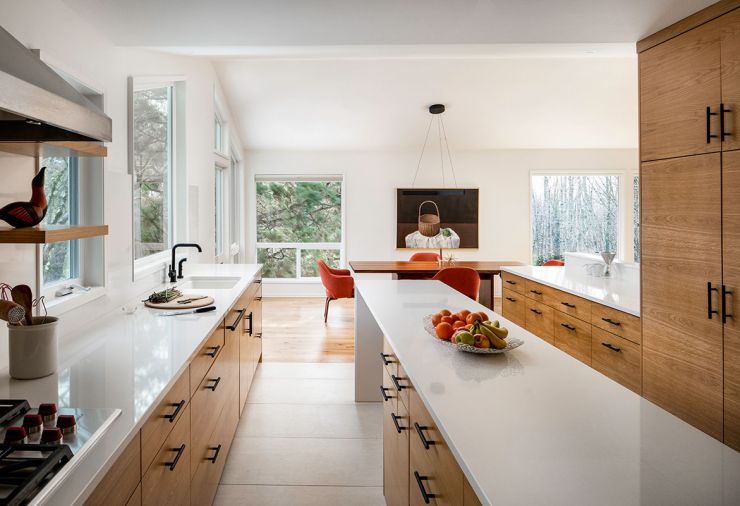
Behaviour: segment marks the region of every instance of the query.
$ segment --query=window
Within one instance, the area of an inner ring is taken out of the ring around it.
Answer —
[[[45,191],[49,205],[44,223],[48,225],[73,225],[79,223],[79,192],[78,177],[79,169],[77,157],[50,157],[42,159],[41,166],[46,167],[45,180]],[[79,249],[79,240],[68,241],[44,244],[42,253],[43,277],[43,284],[46,286],[78,278],[80,274]]]
[[[242,203],[242,188],[241,165],[237,158],[232,154],[230,161],[230,188],[229,211],[229,223],[230,227],[229,242],[231,245],[232,262],[238,262],[239,260],[242,238],[242,227],[243,219],[241,215]]]
[[[634,262],[640,262],[640,195],[639,176],[634,176],[632,182],[633,190],[632,194],[633,200],[632,216],[633,234],[633,240]]]
[[[222,153],[224,152],[223,133],[223,124],[219,116],[217,115],[215,116],[214,135],[214,148],[217,152]]]
[[[159,85],[135,88],[133,92],[132,119],[133,165],[134,255],[135,261],[166,250],[172,246],[173,224],[173,165],[174,85]]]
[[[216,262],[224,262],[224,254],[226,247],[225,227],[224,216],[225,214],[224,209],[226,204],[224,200],[225,194],[225,175],[226,169],[217,166],[215,170],[215,250]]]
[[[257,230],[257,252],[258,262],[263,264],[264,278],[297,279],[318,277],[317,259],[324,260],[329,266],[338,267],[342,264],[343,235],[342,218],[342,182],[340,177],[302,178],[298,180],[258,180],[256,186]]]
[[[621,176],[617,175],[532,175],[532,260],[535,265],[541,265],[549,259],[562,259],[565,252],[597,253],[603,251],[618,251],[620,215],[619,196]]]

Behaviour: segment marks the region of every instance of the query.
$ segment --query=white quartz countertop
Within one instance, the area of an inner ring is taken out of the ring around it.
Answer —
[[[525,278],[584,298],[592,301],[636,316],[640,316],[640,283],[618,278],[591,277],[584,274],[577,274],[570,273],[563,267],[529,266],[510,266],[502,267],[502,271],[508,272]]]
[[[740,454],[540,339],[438,281],[357,280],[356,288],[395,352],[482,503],[499,506],[716,505],[740,504]],[[496,355],[473,355],[457,351],[437,342],[423,330],[422,317],[445,308],[483,310],[510,329],[510,335],[522,339],[525,344],[509,353]]]
[[[44,494],[44,501],[31,504],[75,504],[84,496],[100,470],[108,467],[139,428],[150,412],[212,331],[218,327],[228,311],[262,267],[255,264],[234,264],[212,265],[197,264],[188,266],[188,277],[174,286],[182,285],[192,276],[237,277],[239,281],[230,289],[189,289],[184,293],[196,293],[213,296],[217,310],[206,313],[168,317],[157,316],[161,311],[144,307],[142,302],[134,314],[128,315],[119,309],[99,319],[74,338],[60,346],[60,360],[58,372],[45,378],[25,381],[10,379],[7,370],[0,372],[0,397],[28,399],[32,406],[45,402],[57,402],[61,406],[84,408],[119,408],[122,412],[103,436],[56,489]]]

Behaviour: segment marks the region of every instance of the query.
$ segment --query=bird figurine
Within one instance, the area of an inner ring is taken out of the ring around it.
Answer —
[[[46,167],[42,167],[38,174],[32,179],[32,195],[30,201],[25,202],[19,201],[8,204],[0,209],[0,219],[8,223],[13,227],[18,228],[32,227],[40,223],[44,218],[47,211],[48,205],[44,189],[44,176]]]

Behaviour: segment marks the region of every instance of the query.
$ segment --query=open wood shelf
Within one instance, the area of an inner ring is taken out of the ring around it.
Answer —
[[[104,145],[93,142],[71,141],[48,141],[46,142],[0,142],[0,151],[23,156],[37,157],[66,157],[70,156],[87,157],[107,157],[107,149]]]
[[[11,244],[43,244],[108,235],[108,225],[79,226],[59,225],[48,225],[24,228],[0,227],[0,243]]]

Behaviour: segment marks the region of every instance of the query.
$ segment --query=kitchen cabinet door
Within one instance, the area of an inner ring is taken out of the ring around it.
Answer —
[[[717,113],[721,102],[720,71],[720,30],[716,20],[694,29],[641,53],[639,59],[640,101],[640,152],[642,161],[647,161],[720,151],[719,126],[719,115],[707,116],[707,106],[712,114]],[[707,138],[708,133],[716,136]]]
[[[722,371],[723,338],[721,316],[709,311],[719,311],[720,298],[718,294],[722,279],[721,178],[721,155],[718,153],[645,163],[641,167],[641,230],[643,394],[646,398],[716,438],[722,439],[723,388]]]
[[[125,505],[137,488],[141,479],[141,444],[140,433],[137,432],[107,473],[86,501],[84,506],[93,506],[103,504],[111,506],[121,506]]]
[[[504,288],[502,291],[503,298],[502,303],[502,312],[503,316],[512,322],[522,327],[526,327],[526,305],[524,296],[517,292]]]
[[[565,314],[558,311],[554,311],[554,337],[553,344],[560,349],[577,359],[590,366],[591,364],[591,349],[592,345],[591,340],[591,324]]]
[[[253,372],[256,372],[257,365],[261,361],[262,349],[262,335],[263,331],[262,326],[262,304],[261,291],[251,304],[252,320],[252,345],[251,356]]]
[[[724,442],[736,450],[740,450],[740,321],[740,302],[740,258],[738,254],[740,250],[740,150],[723,154],[723,283],[728,291],[733,292],[725,297],[725,313],[732,316],[725,319],[724,331]]]
[[[190,404],[185,409],[182,416],[175,425],[158,453],[149,469],[142,478],[142,505],[163,506],[167,505],[178,506],[190,504],[190,452]]]
[[[726,111],[724,115],[724,130],[728,135],[723,136],[722,145],[723,151],[727,151],[740,149],[740,123],[737,119],[740,113],[740,63],[740,10],[736,10],[724,15],[721,19],[722,24],[721,41],[721,76],[722,102]]]
[[[409,418],[407,408],[397,400],[384,402],[383,419],[383,476],[384,494],[387,506],[409,506]]]

